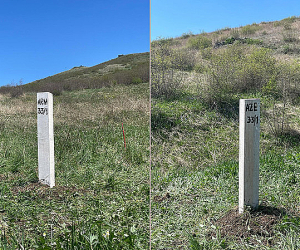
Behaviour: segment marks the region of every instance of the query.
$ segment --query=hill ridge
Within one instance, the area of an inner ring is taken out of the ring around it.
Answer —
[[[9,93],[13,96],[18,96],[25,92],[35,92],[48,91],[58,95],[63,91],[79,90],[80,89],[100,88],[106,86],[111,86],[117,84],[135,84],[145,82],[149,82],[149,52],[143,52],[141,53],[134,53],[120,56],[90,67],[83,66],[75,67],[65,71],[19,86],[5,86],[0,88],[0,93]]]

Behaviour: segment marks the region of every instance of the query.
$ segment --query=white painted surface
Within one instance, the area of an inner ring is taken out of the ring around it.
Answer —
[[[51,187],[55,186],[55,179],[54,156],[54,141],[53,118],[53,95],[48,92],[44,92],[40,93],[37,93],[37,119],[38,141],[38,168],[39,180],[43,183],[48,185]]]
[[[239,181],[239,214],[244,212],[245,205],[250,206],[253,208],[257,208],[259,200],[259,150],[260,128],[260,99],[240,99],[239,112]]]

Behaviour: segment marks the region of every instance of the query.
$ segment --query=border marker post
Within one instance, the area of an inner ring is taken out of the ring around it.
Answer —
[[[53,117],[53,95],[49,92],[42,92],[37,94],[37,119],[38,141],[38,173],[40,182],[47,185],[51,187],[55,186],[55,180],[54,157],[54,140]]]
[[[239,213],[243,213],[245,206],[250,206],[255,209],[258,205],[259,199],[259,151],[260,129],[260,99],[240,99],[239,108]]]

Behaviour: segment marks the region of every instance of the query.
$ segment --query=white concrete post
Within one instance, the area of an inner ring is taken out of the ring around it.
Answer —
[[[44,92],[40,93],[37,93],[37,119],[38,141],[38,168],[39,180],[43,183],[48,185],[51,187],[55,186],[55,181],[54,158],[54,141],[53,118],[53,95],[48,92]]]
[[[240,99],[239,110],[239,213],[243,213],[245,205],[249,205],[253,208],[257,208],[259,199],[259,150],[260,128],[260,99]]]

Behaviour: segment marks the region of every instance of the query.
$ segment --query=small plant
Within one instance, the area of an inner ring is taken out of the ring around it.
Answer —
[[[292,50],[288,44],[287,44],[283,46],[283,52],[284,54],[288,54],[288,53],[292,52]]]
[[[132,84],[139,84],[143,82],[141,78],[137,77],[133,77],[132,82]],[[115,84],[114,83],[114,85],[115,85]]]

